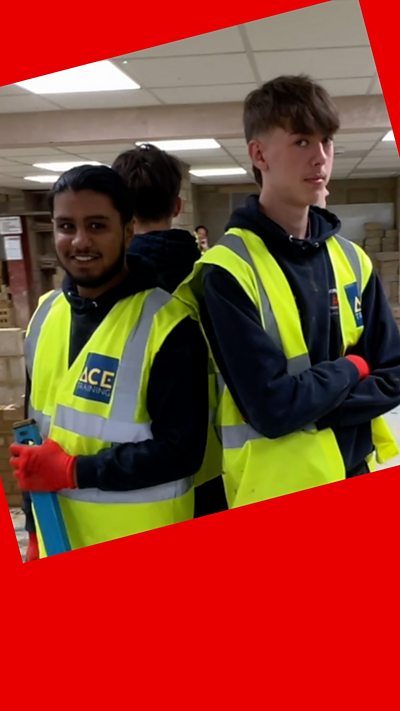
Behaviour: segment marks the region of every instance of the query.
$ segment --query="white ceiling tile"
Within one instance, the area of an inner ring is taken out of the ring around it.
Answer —
[[[383,93],[379,78],[377,77],[374,82],[371,88],[369,93],[372,95],[381,94]]]
[[[352,151],[368,151],[373,147],[374,143],[368,140],[363,140],[351,142],[351,143],[347,142],[343,142],[340,138],[335,138],[335,150],[344,149],[345,153]],[[360,138],[363,136],[360,134]]]
[[[3,175],[4,174],[15,176],[23,176],[28,173],[33,174],[37,172],[39,174],[41,171],[35,168],[32,173],[32,166],[28,166],[21,164],[14,164],[14,165],[2,168]]]
[[[0,87],[0,97],[5,96],[30,96],[31,93],[15,84],[11,84]]]
[[[244,138],[243,136],[243,138],[223,139],[220,140],[217,138],[223,147],[225,147],[229,149],[239,147],[237,148],[241,148],[246,149],[246,142]]]
[[[195,55],[243,52],[244,48],[242,40],[239,31],[237,27],[232,27],[204,34],[182,40],[153,47],[137,52],[121,56],[113,60],[119,67],[124,60]]]
[[[60,153],[52,148],[48,146],[44,147],[34,147],[22,147],[0,148],[0,157],[16,157],[35,156],[35,162],[39,162],[36,159],[37,156],[46,155],[59,157]]]
[[[225,55],[208,55],[195,57],[137,60],[129,61],[124,70],[145,88],[161,88],[165,87],[225,84],[253,83],[255,78],[246,54],[227,54]]]
[[[74,94],[70,93],[66,94],[52,95],[52,100],[58,104],[61,108],[72,109],[101,109],[118,108],[142,106],[151,106],[159,104],[159,101],[147,91],[141,89],[139,90],[109,91],[105,92],[78,93]]]
[[[333,97],[366,95],[370,86],[371,78],[368,77],[360,78],[323,79],[319,82],[329,93]]]
[[[335,137],[335,143],[346,144],[352,144],[355,142],[362,140],[363,142],[370,141],[372,146],[374,142],[375,142],[381,139],[385,132],[378,131],[380,132],[372,131],[373,132],[364,131],[356,133],[352,133],[342,132],[339,131]]]
[[[153,89],[154,94],[167,104],[180,104],[217,103],[235,101],[243,101],[249,92],[257,88],[256,84],[243,83],[245,84],[218,85],[166,88]]]
[[[6,96],[0,96],[0,113],[4,114],[7,113],[25,113],[41,111],[55,111],[59,110],[57,106],[43,98],[37,95],[26,93],[25,97],[16,95]]]
[[[31,166],[35,163],[40,163],[51,162],[69,160],[77,160],[76,154],[70,154],[68,155],[57,153],[57,155],[51,154],[51,155],[47,153],[47,148],[43,148],[43,154],[39,155],[24,155],[14,156],[13,159],[17,164],[29,165]]]
[[[368,38],[358,2],[345,0],[334,0],[298,10],[281,14],[246,24],[245,26],[252,48],[256,50],[276,50],[315,47],[340,47],[369,44]]]
[[[335,79],[342,78],[371,77],[376,71],[370,47],[352,48],[314,49],[294,51],[258,52],[254,54],[255,60],[263,81],[267,81],[281,74],[294,74],[305,73],[318,80],[333,78]]]
[[[133,147],[132,143],[125,143],[109,141],[105,141],[101,143],[92,142],[94,143],[70,144],[62,146],[57,146],[58,150],[61,152],[81,154],[86,152],[96,150],[104,152],[110,152],[114,151],[121,152],[129,149]]]

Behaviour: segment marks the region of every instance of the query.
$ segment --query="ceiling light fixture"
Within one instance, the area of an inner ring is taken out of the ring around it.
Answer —
[[[68,69],[16,83],[16,85],[35,94],[56,94],[90,92],[96,92],[139,89],[141,87],[121,70],[108,60],[105,60]]]
[[[228,176],[241,175],[246,174],[247,171],[243,168],[238,167],[236,168],[218,168],[202,169],[198,169],[194,168],[189,170],[190,174],[196,177],[209,177]]]
[[[147,143],[155,146],[161,150],[170,151],[184,151],[217,149],[221,147],[219,143],[214,139],[174,139],[172,140],[167,140],[153,141],[149,140],[145,141],[137,141],[135,145],[140,146]]]
[[[52,174],[54,175],[44,175],[26,176],[25,175],[24,180],[41,183],[47,183],[51,184],[55,182],[61,176],[57,175]]]

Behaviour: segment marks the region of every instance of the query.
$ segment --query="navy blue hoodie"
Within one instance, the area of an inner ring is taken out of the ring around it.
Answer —
[[[270,438],[282,436],[300,429],[310,422],[316,422],[319,428],[333,427],[344,461],[348,477],[367,471],[364,459],[372,450],[370,419],[390,410],[400,403],[400,334],[377,276],[373,272],[363,293],[362,306],[364,333],[352,352],[361,356],[368,362],[372,373],[362,382],[354,365],[340,355],[342,343],[337,306],[333,297],[334,277],[325,242],[331,236],[340,232],[340,223],[337,217],[328,211],[315,207],[310,208],[310,234],[307,240],[296,240],[264,214],[259,205],[258,196],[249,196],[244,207],[234,211],[227,226],[251,230],[262,239],[286,275],[296,300],[312,367],[298,376],[288,376],[286,358],[276,347],[264,330],[257,310],[233,276],[220,267],[206,266],[203,271],[204,298],[201,307],[203,323],[219,367],[237,405],[246,420],[258,431]]]

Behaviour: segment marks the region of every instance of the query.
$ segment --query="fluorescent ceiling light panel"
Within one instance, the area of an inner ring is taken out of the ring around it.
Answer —
[[[99,162],[95,161],[69,161],[64,162],[44,163],[39,163],[33,164],[33,167],[58,172],[63,172],[75,167],[83,165],[103,165]]]
[[[54,183],[61,176],[57,175],[52,174],[54,175],[41,175],[29,176],[25,176],[24,179],[25,180],[42,183]]]
[[[380,140],[385,141],[395,141],[393,130],[391,130]]]
[[[220,144],[214,139],[184,139],[180,140],[176,139],[172,140],[150,141],[140,141],[136,142],[137,147],[147,143],[155,146],[161,150],[170,151],[180,151],[203,150],[215,149],[220,148]]]
[[[16,83],[19,86],[35,94],[55,94],[110,91],[136,89],[141,87],[109,60],[105,60],[61,71]]]
[[[247,171],[244,168],[239,167],[235,168],[230,168],[196,169],[190,169],[189,173],[197,177],[207,177],[228,176],[241,175],[246,174]]]

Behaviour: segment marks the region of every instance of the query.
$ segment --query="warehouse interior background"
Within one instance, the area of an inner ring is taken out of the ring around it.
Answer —
[[[341,127],[335,141],[335,160],[327,206],[342,219],[342,234],[364,245],[380,274],[397,321],[400,325],[399,283],[400,160],[358,0],[334,0],[322,4],[113,58],[110,67],[120,70],[105,91],[105,66],[99,62],[104,76],[97,87],[93,77],[85,90],[74,77],[72,86],[60,93],[61,75],[55,88],[43,86],[33,91],[28,82],[0,87],[0,405],[0,440],[6,445],[6,407],[22,405],[24,372],[21,335],[15,335],[15,345],[4,346],[1,340],[1,331],[14,326],[22,335],[39,295],[61,282],[52,242],[52,230],[46,195],[56,177],[72,163],[92,161],[110,164],[119,153],[139,142],[192,140],[192,145],[165,147],[185,164],[185,175],[182,192],[184,208],[176,223],[192,231],[197,222],[208,226],[211,244],[223,234],[230,211],[256,190],[242,130],[242,103],[249,91],[280,74],[309,74],[329,91],[340,109]],[[19,494],[10,484],[9,501],[16,502]],[[205,149],[195,144],[199,139],[211,141]],[[126,88],[115,89],[119,80],[129,84]],[[0,451],[0,464],[6,461],[4,452]]]

